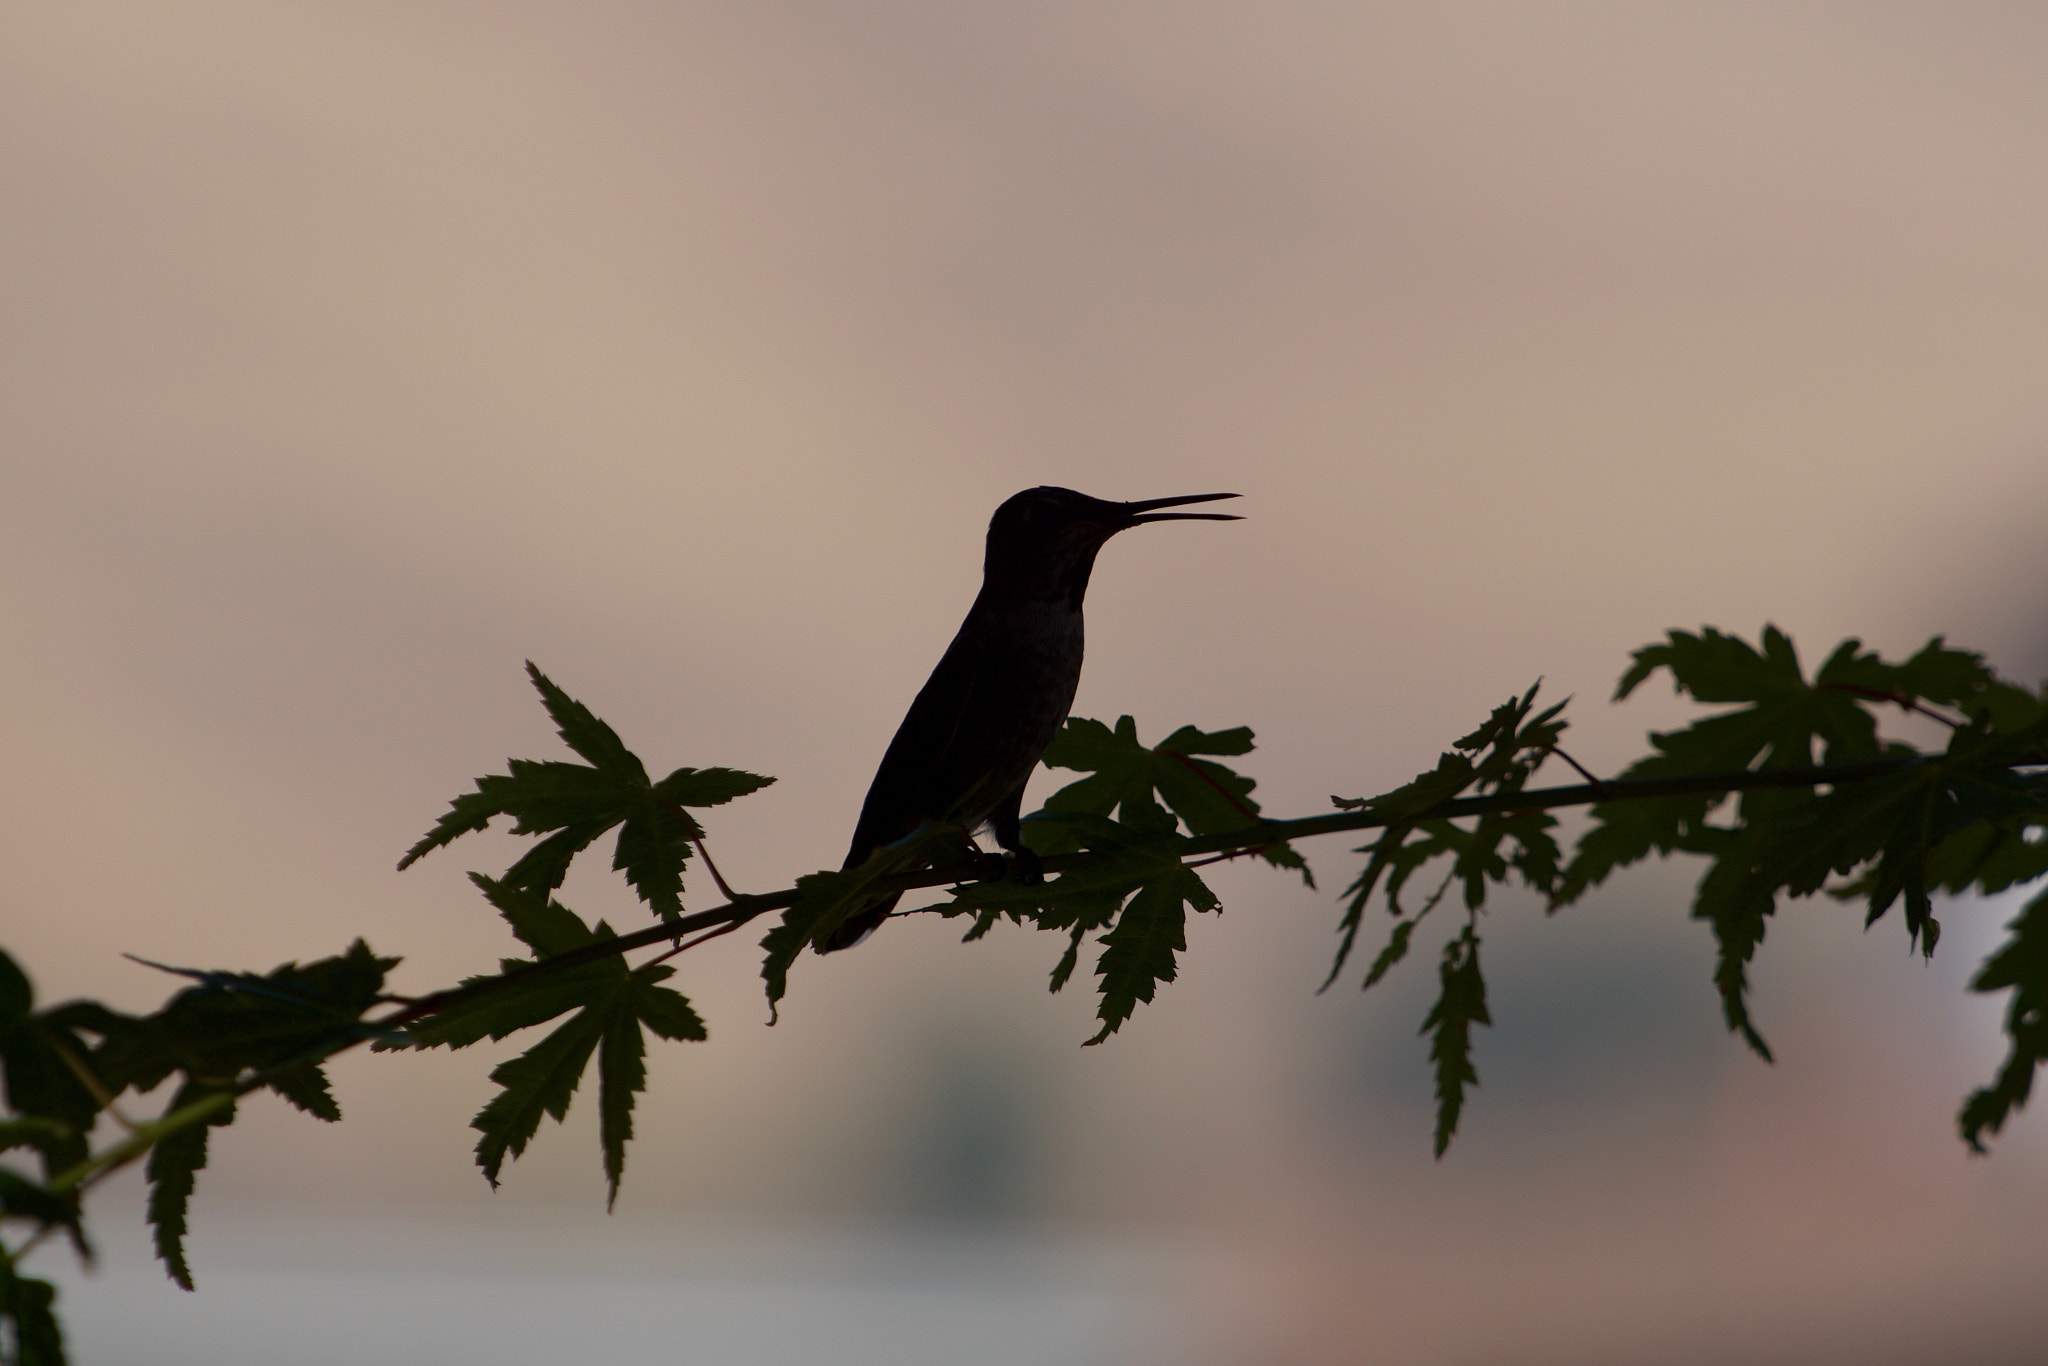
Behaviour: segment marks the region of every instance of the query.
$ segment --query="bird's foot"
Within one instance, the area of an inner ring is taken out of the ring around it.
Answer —
[[[1040,857],[1028,847],[1021,847],[1010,851],[1011,855],[1007,869],[1010,880],[1024,886],[1035,886],[1043,883],[1045,878]]]
[[[978,880],[984,882],[1005,881],[1027,886],[1040,885],[1045,879],[1039,856],[1028,848],[1009,850],[1008,856],[988,853],[977,847],[976,852],[981,871]]]

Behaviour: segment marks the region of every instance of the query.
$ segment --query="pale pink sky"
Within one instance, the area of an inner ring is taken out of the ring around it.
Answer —
[[[1260,797],[1287,815],[1397,784],[1529,680],[1576,698],[1575,754],[1611,766],[1676,713],[1661,696],[1605,707],[1628,651],[1673,626],[1787,627],[1815,658],[1845,634],[1903,653],[1939,631],[2029,679],[2048,671],[2039,526],[2048,488],[2048,13],[2025,5],[213,4],[15,6],[0,23],[0,705],[12,721],[0,818],[0,928],[45,992],[148,1006],[169,986],[116,955],[258,969],[369,937],[419,990],[485,966],[509,946],[460,873],[502,867],[513,846],[473,840],[398,877],[394,859],[472,777],[554,744],[519,670],[531,657],[660,766],[734,764],[781,779],[710,822],[727,875],[762,889],[837,860],[880,749],[973,594],[986,515],[1009,492],[1053,482],[1114,499],[1238,489],[1243,523],[1145,528],[1108,548],[1094,578],[1081,714],[1257,730]],[[1419,1023],[1429,959],[1380,998],[1314,997],[1349,862],[1335,842],[1313,850],[1324,892],[1233,870],[1223,920],[1195,925],[1185,976],[1108,1047],[1086,1051],[1088,995],[1042,991],[1057,946],[1017,936],[962,950],[943,924],[896,925],[855,954],[802,964],[772,1032],[740,936],[683,965],[714,1042],[659,1056],[623,1198],[655,1208],[828,1221],[916,1214],[918,1126],[958,1076],[1032,1120],[1017,1208],[1036,1218],[1182,1228],[1219,1252],[1216,1285],[1186,1291],[1256,1361],[1340,1361],[1368,1333],[1405,1361],[1675,1360],[1673,1341],[1755,1347],[1715,1306],[1738,1298],[1825,1354],[1897,1345],[1946,1312],[2040,1335],[2040,1303],[1987,1270],[2048,1267],[2038,1221],[2048,1149],[2032,1116],[1990,1162],[1964,1162],[1949,1116],[1995,1060],[1996,1005],[1959,999],[2000,913],[1958,911],[1932,971],[1833,906],[1793,908],[1767,952],[1759,1009],[1783,1061],[1765,1070],[1719,1033],[1704,932],[1684,922],[1684,880],[1646,875],[1558,923],[1505,903],[1489,923],[1496,1020],[1464,1138],[1430,1164]],[[199,1199],[276,1201],[481,1201],[466,1134],[489,1058],[347,1061],[340,1131],[279,1114],[226,1141]],[[544,1134],[492,1208],[595,1204],[597,1166],[585,1126]],[[567,889],[579,909],[636,924],[630,898],[595,877]],[[1477,1279],[1499,1319],[1441,1307]]]

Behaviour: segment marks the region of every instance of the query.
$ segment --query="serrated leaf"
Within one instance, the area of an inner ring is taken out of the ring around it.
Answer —
[[[644,1041],[631,998],[627,998],[607,1023],[599,1046],[600,1112],[600,1143],[608,1188],[607,1205],[608,1213],[615,1204],[625,1162],[625,1149],[633,1134],[632,1115],[636,1095],[645,1088]]]
[[[587,1007],[521,1055],[499,1065],[489,1076],[502,1090],[477,1113],[470,1125],[483,1134],[476,1147],[476,1160],[490,1184],[496,1188],[504,1160],[522,1155],[544,1116],[562,1120],[591,1055],[604,1033],[608,1013],[599,1006]]]
[[[1248,727],[1210,733],[1184,725],[1154,748],[1140,743],[1133,718],[1124,715],[1113,729],[1089,718],[1069,718],[1044,755],[1044,764],[1092,774],[1055,792],[1044,804],[1045,813],[1073,813],[1107,818],[1117,813],[1125,823],[1150,822],[1152,812],[1169,810],[1195,835],[1217,834],[1254,825],[1259,819],[1259,804],[1250,795],[1255,782],[1204,756],[1248,754],[1254,742]],[[1033,847],[1043,854],[1072,852],[1071,832],[1060,826],[1041,824],[1030,827]],[[1306,862],[1286,845],[1277,843],[1262,855],[1270,862],[1308,874]]]
[[[684,807],[705,808],[724,804],[772,784],[776,781],[773,777],[722,767],[700,769],[685,767],[677,769],[654,785],[654,790],[668,800]]]
[[[65,1366],[66,1361],[61,1328],[54,1312],[56,1289],[51,1282],[19,1275],[11,1259],[0,1258],[0,1340],[12,1336],[17,1366]]]
[[[267,1083],[268,1087],[300,1110],[328,1122],[338,1122],[341,1118],[341,1111],[333,1096],[324,1069],[317,1064],[308,1063],[270,1077]]]
[[[1221,904],[1195,871],[1176,863],[1174,867],[1147,880],[1125,905],[1114,926],[1102,938],[1103,952],[1097,962],[1100,997],[1097,1013],[1103,1025],[1083,1046],[1099,1044],[1129,1019],[1138,1004],[1152,1002],[1158,983],[1176,980],[1176,955],[1185,949],[1185,924],[1187,909],[1214,910]]]
[[[671,968],[653,964],[633,972],[619,1005],[608,1024],[599,1048],[601,1141],[608,1184],[608,1211],[615,1203],[625,1164],[625,1146],[632,1136],[632,1112],[637,1094],[645,1088],[643,1024],[664,1039],[701,1041],[708,1036],[702,1022],[684,997],[673,990],[655,985],[673,974]]]
[[[187,1231],[187,1215],[198,1172],[207,1166],[209,1130],[232,1122],[237,1111],[233,1100],[201,1121],[163,1135],[152,1148],[145,1169],[148,1185],[147,1218],[154,1231],[154,1247],[172,1282],[190,1292],[194,1287],[183,1244]],[[167,1114],[218,1093],[215,1088],[189,1080],[173,1096]]]
[[[528,974],[531,964],[514,960],[506,965],[506,974],[499,977],[470,977],[460,982],[463,989],[506,981],[483,996],[454,1003],[407,1026],[407,1033],[423,1047],[464,1048],[487,1038],[496,1041],[583,1007],[617,981],[620,959],[606,959],[567,970]]]
[[[35,1220],[46,1226],[65,1229],[82,1261],[90,1263],[93,1253],[86,1241],[80,1222],[80,1210],[76,1192],[58,1192],[7,1167],[0,1167],[0,1216]]]
[[[1671,631],[1665,644],[1639,649],[1615,696],[1619,701],[1658,668],[1669,670],[1675,689],[1706,703],[1749,704],[1705,719],[1681,731],[1651,736],[1662,757],[1633,766],[1625,776],[1653,776],[1666,772],[1710,772],[1799,766],[1813,763],[1813,746],[1821,743],[1824,763],[1849,762],[1879,757],[1875,720],[1862,699],[1851,689],[1856,679],[1870,677],[1878,662],[1851,639],[1837,649],[1810,684],[1804,679],[1792,641],[1774,627],[1765,627],[1762,651],[1709,627],[1699,634]],[[1743,800],[1768,805],[1787,799],[1785,792],[1749,792]]]
[[[1466,1086],[1477,1086],[1478,1078],[1472,1059],[1471,1028],[1491,1025],[1479,955],[1480,940],[1470,926],[1446,946],[1440,969],[1440,996],[1425,1018],[1421,1032],[1431,1037],[1430,1054],[1434,1066],[1437,1107],[1433,1141],[1434,1156],[1441,1158],[1453,1137],[1461,1114]]]
[[[1042,884],[1030,885],[1007,881],[972,883],[952,888],[952,899],[938,908],[945,915],[975,914],[977,919],[967,938],[977,938],[1000,914],[1042,930],[1066,932],[1070,942],[1051,973],[1049,991],[1060,992],[1076,968],[1083,938],[1111,924],[1127,898],[1144,883],[1180,867],[1176,840],[1170,835],[1137,836],[1127,825],[1089,817],[1087,837],[1098,858]]]
[[[1725,1022],[1731,1031],[1739,1032],[1754,1052],[1769,1063],[1773,1055],[1752,1022],[1747,1009],[1747,968],[1765,937],[1767,919],[1775,907],[1769,882],[1752,872],[1758,837],[1754,830],[1719,832],[1711,852],[1716,859],[1702,876],[1696,891],[1693,916],[1710,922],[1718,945],[1714,980],[1722,1002]]]
[[[1477,768],[1466,754],[1446,750],[1440,757],[1437,766],[1391,792],[1368,798],[1331,797],[1332,804],[1343,810],[1370,809],[1394,816],[1415,815],[1455,798],[1478,779]]]
[[[591,928],[576,913],[542,892],[515,887],[473,872],[470,878],[534,954],[534,961],[507,960],[499,977],[469,977],[460,984],[466,990],[489,987],[408,1025],[407,1033],[424,1046],[466,1047],[486,1037],[496,1040],[591,1004],[612,990],[629,971],[622,957],[605,957],[567,969],[534,970],[535,964],[617,937],[604,921]]]
[[[1375,958],[1364,980],[1363,989],[1368,989],[1377,984],[1393,966],[1397,965],[1406,955],[1417,920],[1404,919],[1396,922],[1387,944]]]
[[[858,868],[836,872],[822,871],[797,878],[798,899],[764,935],[759,944],[764,954],[762,975],[771,1012],[770,1025],[777,1021],[779,1002],[787,992],[787,973],[804,950],[845,920],[850,912],[859,906],[876,877]]]
[[[672,970],[664,965],[650,965],[633,972],[633,1009],[639,1020],[659,1037],[672,1041],[704,1041],[709,1037],[705,1024],[686,998],[672,989],[655,985],[673,975]]]
[[[536,959],[555,957],[590,945],[598,936],[577,914],[540,890],[472,873],[468,877],[506,921],[517,938],[533,950]],[[614,965],[615,972],[623,972],[623,965]]]
[[[110,1086],[156,1084],[171,1067],[195,1077],[225,1078],[286,1063],[295,1057],[376,1031],[362,1016],[381,1001],[384,978],[399,959],[378,957],[359,939],[345,954],[304,964],[287,963],[266,974],[167,969],[199,980],[204,984],[179,993],[159,1013],[136,1022],[94,1056]]]
[[[684,996],[660,985],[674,970],[659,964],[613,975],[576,1015],[525,1053],[495,1068],[490,1078],[503,1088],[471,1122],[483,1135],[477,1147],[477,1161],[494,1187],[506,1158],[522,1155],[544,1116],[562,1121],[594,1051],[598,1057],[600,1153],[608,1184],[608,1206],[615,1201],[624,1168],[626,1144],[631,1140],[634,1099],[645,1086],[643,1025],[665,1039],[705,1039],[704,1026]]]
[[[530,660],[525,667],[563,741],[595,768],[646,785],[647,775],[638,758],[628,750],[613,729],[594,715],[587,707],[571,698],[540,671]]]
[[[774,1024],[777,1006],[786,991],[788,970],[806,947],[821,946],[852,915],[878,903],[872,888],[881,879],[931,865],[940,852],[961,846],[958,828],[929,822],[904,838],[884,847],[864,863],[850,869],[809,874],[796,879],[798,898],[760,942],[765,954],[762,971]]]
[[[622,823],[615,848],[614,871],[622,871],[641,899],[665,920],[681,917],[682,866],[691,853],[691,842],[701,834],[701,828],[685,816],[679,806],[658,805]]]
[[[559,889],[565,881],[575,858],[611,828],[618,821],[608,819],[572,824],[539,841],[509,867],[502,880],[509,886],[545,894]]]
[[[1408,840],[1414,829],[1405,825],[1386,828],[1376,841],[1353,852],[1370,855],[1366,865],[1346,890],[1347,906],[1339,925],[1340,942],[1329,973],[1318,989],[1319,993],[1326,991],[1342,971],[1355,945],[1367,905],[1385,874],[1404,859],[1413,865],[1431,856],[1430,850],[1409,847]],[[1366,802],[1361,800],[1354,804],[1362,807]],[[1345,799],[1332,798],[1341,805]]]
[[[1354,948],[1367,906],[1376,892],[1383,892],[1390,913],[1406,918],[1399,896],[1411,877],[1434,858],[1449,855],[1452,860],[1450,878],[1462,885],[1466,906],[1475,910],[1485,903],[1489,883],[1504,882],[1512,872],[1545,894],[1554,894],[1560,876],[1553,818],[1539,811],[1482,816],[1470,828],[1438,817],[1389,826],[1376,841],[1353,852],[1369,855],[1367,864],[1346,890],[1346,911],[1339,924],[1340,943],[1320,992],[1336,982]],[[1391,817],[1417,817],[1474,789],[1487,796],[1520,791],[1553,750],[1567,724],[1561,719],[1562,702],[1532,716],[1540,683],[1495,707],[1481,725],[1458,739],[1433,768],[1391,792],[1364,799],[1333,797],[1332,803],[1342,810],[1370,809]],[[1401,955],[1383,953],[1368,974],[1367,987],[1378,981]]]
[[[1593,804],[1589,812],[1592,822],[1575,847],[1573,857],[1561,875],[1551,899],[1552,909],[1574,902],[1589,888],[1600,885],[1612,872],[1642,860],[1654,853],[1664,855],[1685,847],[1687,833],[1704,825],[1709,811],[1719,798],[1707,794],[1669,797],[1641,798]],[[1626,776],[1649,776],[1637,773],[1638,763]]]
[[[588,764],[509,759],[507,773],[478,778],[475,792],[457,797],[446,814],[400,860],[401,869],[467,833],[483,830],[499,815],[512,817],[514,834],[545,836],[507,871],[504,883],[545,893],[561,886],[575,857],[613,827],[620,827],[613,863],[655,913],[667,919],[681,916],[682,869],[704,829],[684,809],[722,804],[771,783],[774,779],[735,770],[679,768],[657,783],[651,783],[644,765],[607,724],[565,693],[529,662],[527,668],[562,739]]]
[[[2028,1101],[2036,1072],[2048,1055],[2048,890],[2035,897],[2007,927],[2008,938],[1986,961],[1970,984],[1972,992],[2012,991],[2004,1024],[2010,1051],[1992,1083],[1971,1093],[1957,1117],[1962,1139],[1976,1152],[1985,1152],[1984,1133],[1998,1134],[2008,1118]]]
[[[1124,895],[1105,891],[1089,897],[1076,897],[1066,902],[1066,911],[1070,919],[1068,945],[1049,976],[1049,992],[1055,994],[1062,990],[1077,968],[1080,949],[1086,936],[1110,924],[1115,918],[1123,903]]]

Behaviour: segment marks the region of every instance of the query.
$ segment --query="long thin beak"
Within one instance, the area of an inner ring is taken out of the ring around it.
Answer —
[[[1242,520],[1237,515],[1223,514],[1153,512],[1152,509],[1171,507],[1238,497],[1232,493],[1214,493],[1210,494],[1170,497],[1122,503],[1125,526],[1164,520]]]

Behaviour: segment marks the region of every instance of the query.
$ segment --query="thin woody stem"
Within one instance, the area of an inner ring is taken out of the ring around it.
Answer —
[[[1441,819],[1538,810],[1638,798],[1836,784],[1878,778],[1923,760],[1906,758],[1796,768],[1615,780],[1545,789],[1455,799],[1420,809],[1369,808],[1293,820],[1261,821],[1240,829],[1184,840],[1179,851],[1184,856],[1250,853],[1279,841]],[[718,927],[736,928],[766,913],[795,905],[799,894],[794,887],[773,893],[738,896],[726,904],[579,948],[470,986],[432,993],[379,1023],[391,1029],[528,979],[530,973],[560,971]],[[872,894],[915,890],[979,879],[985,871],[975,863],[965,862],[876,878],[867,890]],[[1099,855],[1083,853],[1044,856],[1041,866],[1049,875],[1086,866]]]
[[[1924,715],[1954,730],[1962,727],[1965,722],[1932,709],[1916,698],[1908,695],[1854,684],[1838,682],[1827,682],[1816,685],[1821,689],[1840,691],[1871,700],[1889,702],[1907,711]]]
[[[1606,792],[1606,785],[1598,778],[1559,746],[1553,745],[1546,748],[1546,753],[1553,755],[1562,760],[1590,784]]]

